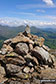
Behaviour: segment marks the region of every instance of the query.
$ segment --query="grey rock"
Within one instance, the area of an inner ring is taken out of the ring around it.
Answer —
[[[50,57],[50,54],[41,47],[36,46],[32,51],[32,53],[36,58],[37,56],[37,59],[41,60],[41,61],[46,63],[44,64],[48,64],[48,61],[52,63],[52,61]]]
[[[22,69],[20,68],[22,67],[11,64],[6,64],[6,69],[8,74],[14,75],[20,71]]]
[[[15,51],[19,54],[22,55],[26,55],[28,53],[29,49],[26,43],[18,43],[16,46],[16,47]]]

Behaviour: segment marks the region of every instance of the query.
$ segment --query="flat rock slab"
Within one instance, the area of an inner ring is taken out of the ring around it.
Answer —
[[[12,39],[12,43],[24,42],[26,42],[34,44],[34,42],[27,37],[23,36],[16,36],[16,37]]]

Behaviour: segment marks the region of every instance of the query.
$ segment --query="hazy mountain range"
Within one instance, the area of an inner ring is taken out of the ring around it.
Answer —
[[[56,48],[56,28],[41,28],[43,29],[39,28],[38,28],[34,26],[29,27],[31,28],[31,33],[35,34],[39,36],[41,36],[45,38],[45,44],[47,45],[51,48]],[[16,27],[4,26],[0,25],[0,48],[2,45],[3,41],[9,38],[11,38],[15,36],[20,32],[23,32],[25,30],[25,26],[23,25]]]

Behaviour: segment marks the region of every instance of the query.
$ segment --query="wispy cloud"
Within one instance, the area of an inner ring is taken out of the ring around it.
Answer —
[[[36,13],[26,12],[12,12],[12,14],[15,14],[17,16],[22,16],[26,18],[24,19],[30,19],[34,20],[32,19],[36,20],[49,21],[56,21],[56,16],[48,15],[47,14],[43,15],[37,15]],[[37,12],[45,12],[45,10],[37,10]]]
[[[49,3],[47,7],[46,3],[47,4],[45,1],[46,4],[28,4],[20,5],[16,5],[16,8],[21,9],[27,9],[40,8],[56,8],[56,6],[53,4]],[[49,0],[47,0],[47,1],[48,1]]]
[[[11,12],[11,13],[19,15],[24,15],[31,16],[35,16],[35,14],[30,12]]]
[[[54,6],[54,4],[53,0],[43,0],[43,2],[44,2],[49,6]]]
[[[35,11],[42,13],[45,13],[45,10],[41,10],[39,9]]]

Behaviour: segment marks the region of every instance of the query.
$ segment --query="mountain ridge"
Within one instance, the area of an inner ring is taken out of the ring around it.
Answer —
[[[56,48],[55,43],[56,45],[56,30],[52,28],[46,28],[44,29],[43,27],[43,29],[35,27],[36,26],[32,26],[30,27],[31,29],[31,33],[36,35],[41,36],[45,38],[45,44],[51,48]],[[17,35],[17,33],[21,32],[25,30],[25,26],[23,25],[16,27],[12,27],[6,26],[2,25],[4,26],[0,25],[0,47],[2,43],[4,40],[5,40],[9,38],[11,38]],[[1,41],[2,39],[2,42]]]

